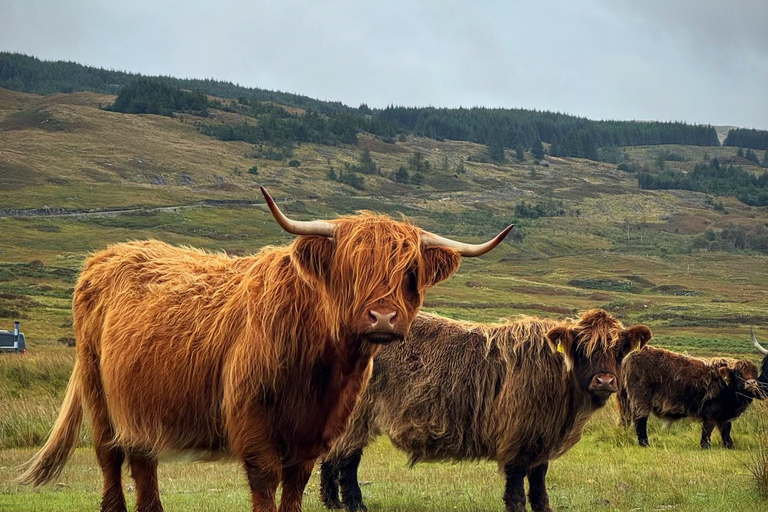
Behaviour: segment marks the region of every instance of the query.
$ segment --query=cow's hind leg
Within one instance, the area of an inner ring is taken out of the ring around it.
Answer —
[[[545,463],[531,468],[528,473],[529,489],[528,496],[533,512],[553,512],[549,505],[545,479],[548,468],[548,463]]]
[[[734,449],[734,443],[731,437],[732,422],[728,421],[723,422],[719,422],[717,425],[719,431],[724,445],[727,449]]]
[[[700,444],[702,449],[707,449],[711,447],[711,434],[715,426],[715,421],[709,418],[705,418],[702,423],[702,431]]]
[[[136,483],[137,507],[137,512],[162,512],[163,508],[160,500],[159,493],[157,475],[157,460],[154,456],[133,452],[129,452],[129,459],[131,473]]]
[[[367,507],[363,503],[362,493],[359,485],[358,476],[358,470],[360,463],[362,454],[362,450],[358,450],[353,453],[340,459],[338,466],[339,470],[339,481],[341,489],[342,499],[345,507],[352,512],[367,511]]]
[[[320,468],[320,498],[322,503],[329,509],[339,509],[343,507],[342,503],[339,496],[339,469],[336,461],[328,459],[322,462]]]
[[[525,512],[526,505],[526,501],[524,485],[524,479],[528,471],[526,467],[517,465],[513,463],[508,463],[504,469],[506,480],[505,492],[503,497],[507,512]]]
[[[102,472],[103,486],[101,508],[101,512],[126,512],[126,507],[121,478],[121,470],[125,457],[123,448],[113,443],[114,429],[109,417],[102,387],[98,363],[87,354],[82,360],[83,364],[82,382],[83,398],[90,415],[95,450],[98,463]]]
[[[636,433],[638,439],[638,443],[640,447],[649,447],[649,442],[647,430],[647,426],[648,416],[643,417],[637,418],[634,420]]]
[[[123,449],[119,447],[112,446],[101,441],[95,441],[96,445],[95,449],[98,463],[102,472],[103,480],[103,486],[101,506],[101,512],[126,512],[126,504],[122,486],[121,473],[121,468],[125,457]]]
[[[301,512],[303,492],[310,477],[315,461],[310,459],[291,466],[283,467],[282,474],[282,493],[279,512]]]

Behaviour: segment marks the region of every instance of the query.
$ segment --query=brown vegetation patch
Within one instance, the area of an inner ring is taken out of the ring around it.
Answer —
[[[8,131],[31,130],[37,129],[50,132],[69,131],[80,128],[85,128],[86,124],[79,122],[73,122],[62,118],[49,109],[45,108],[35,108],[18,111],[8,115],[0,122],[0,131]]]
[[[32,169],[21,164],[0,160],[0,187],[5,190],[21,189],[28,186],[37,184],[39,173]]]
[[[70,181],[65,178],[60,177],[56,176],[52,176],[45,179],[46,182],[55,185],[61,185],[59,186],[68,185]]]
[[[68,347],[75,347],[76,345],[76,339],[73,337],[61,337],[56,341],[60,344],[64,345]]]
[[[658,293],[667,295],[686,296],[699,296],[702,294],[695,290],[690,289],[682,285],[671,284],[669,285],[662,285],[652,288],[650,291],[654,293]]]
[[[680,213],[672,216],[670,220],[662,229],[671,232],[688,235],[701,233],[705,231],[711,222],[710,220],[700,214],[696,215],[684,213]]]
[[[9,89],[0,88],[0,110],[17,110],[23,108],[31,102],[41,97],[37,95],[8,90]]]
[[[522,285],[520,286],[514,286],[509,288],[512,292],[535,295],[556,296],[573,295],[570,292],[560,289],[549,287],[526,285]]]
[[[35,100],[33,104],[40,106],[57,104],[60,105],[71,105],[98,108],[113,104],[117,96],[107,94],[81,91],[83,92],[65,93],[57,93],[40,97]]]
[[[559,197],[577,200],[587,198],[599,198],[605,195],[623,195],[627,193],[627,189],[618,184],[588,183],[581,183],[564,190],[559,190]]]
[[[80,172],[92,180],[99,183],[114,183],[118,180],[110,173],[98,169],[90,168],[83,168]]]
[[[361,150],[367,148],[372,152],[379,153],[397,154],[408,153],[408,150],[394,143],[386,143],[379,139],[379,138],[361,134],[358,138],[357,147]]]
[[[9,293],[0,293],[0,317],[4,318],[23,319],[29,318],[25,313],[25,312],[35,307],[43,307],[42,304],[29,298],[28,296]]]

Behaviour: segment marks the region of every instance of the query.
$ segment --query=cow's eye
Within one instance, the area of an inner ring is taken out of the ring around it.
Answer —
[[[418,293],[418,275],[416,269],[412,269],[407,271],[404,278],[404,285],[407,292],[414,294]]]

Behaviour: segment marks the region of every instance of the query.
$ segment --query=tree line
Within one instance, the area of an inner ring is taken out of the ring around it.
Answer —
[[[543,157],[543,143],[549,144],[549,155],[599,159],[598,148],[640,145],[679,144],[706,146],[720,145],[714,127],[675,122],[595,121],[560,113],[524,109],[448,108],[390,106],[383,109],[373,109],[364,104],[356,108],[337,102],[322,101],[295,94],[244,87],[232,83],[208,79],[182,79],[161,76],[163,84],[176,89],[225,98],[239,98],[237,102],[220,102],[209,106],[240,109],[259,119],[258,124],[275,129],[274,133],[250,124],[232,127],[212,125],[202,128],[205,133],[226,140],[243,140],[281,144],[285,142],[316,142],[326,144],[354,143],[359,132],[370,132],[391,143],[398,134],[409,133],[437,139],[463,140],[488,145],[493,160],[503,161],[504,148],[514,149],[519,156],[524,149],[531,150],[536,158]],[[86,90],[116,94],[149,77],[120,71],[99,69],[70,62],[48,62],[20,54],[0,52],[0,87],[43,94]],[[151,111],[157,107],[167,113],[169,101],[162,99],[155,100],[134,90],[135,100],[125,99],[129,109]],[[306,115],[292,114],[274,104],[297,107],[306,111]],[[158,95],[168,96],[170,91],[157,89]],[[758,132],[754,137],[768,137],[768,132]],[[738,137],[739,130],[732,130],[728,136]],[[753,143],[740,145],[732,140],[733,144],[754,148]]]
[[[399,129],[435,139],[465,140],[487,145],[491,148],[533,148],[542,142],[550,143],[550,154],[554,156],[570,156],[597,159],[599,147],[671,144],[682,144],[704,146],[718,146],[719,142],[715,129],[711,126],[695,125],[679,122],[596,121],[559,113],[519,109],[459,108],[427,108],[390,106],[377,113],[383,120],[395,123]]]
[[[638,174],[638,184],[641,189],[676,189],[689,190],[721,196],[734,196],[746,204],[753,206],[768,206],[768,172],[757,175],[733,165],[722,165],[716,157],[709,162],[697,164],[692,172],[688,173],[670,170],[666,170],[658,173],[644,172]]]
[[[17,91],[41,94],[50,94],[58,92],[68,93],[80,91],[91,91],[117,95],[120,89],[143,75],[124,71],[110,70],[63,61],[44,61],[34,57],[18,53],[0,52],[0,87]],[[229,82],[210,79],[182,79],[170,77],[154,77],[164,79],[168,84],[182,89],[199,91],[207,95],[229,98],[243,97],[265,102],[272,102],[304,109],[310,109],[321,113],[338,112],[357,112],[355,108],[349,107],[339,102],[323,101],[296,94],[246,87]]]
[[[725,146],[730,146],[755,149],[768,149],[768,131],[742,128],[734,128],[729,131],[724,143]]]

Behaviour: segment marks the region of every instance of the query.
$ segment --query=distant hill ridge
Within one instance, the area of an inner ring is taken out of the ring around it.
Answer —
[[[243,103],[268,102],[297,108],[325,116],[328,125],[335,134],[369,132],[390,140],[400,132],[442,140],[468,141],[488,145],[490,154],[503,154],[503,148],[532,149],[543,142],[549,144],[549,154],[556,156],[571,156],[597,160],[599,148],[622,146],[677,144],[704,146],[720,146],[716,129],[708,125],[695,125],[679,122],[629,121],[595,121],[565,114],[534,110],[516,109],[407,107],[393,106],[382,109],[371,109],[363,104],[358,109],[339,102],[323,101],[296,94],[246,87],[211,79],[182,79],[170,77],[153,77],[176,87],[223,98],[237,98]],[[0,87],[17,91],[44,94],[63,92],[88,91],[117,94],[127,85],[144,76],[140,74],[92,67],[71,62],[45,61],[19,53],[0,52]],[[253,134],[254,128],[245,126],[235,132],[227,128],[226,140],[256,141],[264,138],[263,134]],[[282,120],[275,125],[289,125],[299,136],[289,142],[305,142],[299,137],[305,130],[297,127],[300,114],[293,114],[293,120]],[[349,135],[334,135],[318,141],[331,144],[353,142]],[[260,114],[272,121],[275,113]]]

